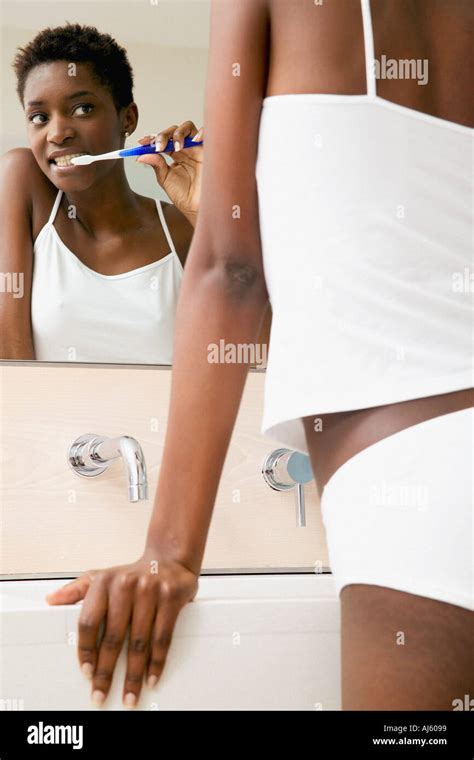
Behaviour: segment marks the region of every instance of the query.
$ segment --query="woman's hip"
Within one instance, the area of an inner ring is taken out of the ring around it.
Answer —
[[[354,457],[387,438],[407,429],[460,410],[468,410],[474,405],[474,389],[464,389],[463,390],[396,403],[353,411],[309,416],[302,418],[305,429],[307,442],[315,478],[321,496],[327,484],[341,468]],[[315,433],[314,418],[320,419],[320,424]]]
[[[322,515],[326,533],[330,566],[333,572],[338,593],[346,584],[365,583],[389,587],[459,605],[473,609],[472,467],[474,412],[471,407],[430,418],[386,437],[361,451],[340,467],[326,485],[321,500]]]

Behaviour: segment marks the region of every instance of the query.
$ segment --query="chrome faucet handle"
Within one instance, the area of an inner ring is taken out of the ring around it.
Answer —
[[[137,440],[129,436],[110,438],[93,434],[84,434],[77,438],[69,448],[67,456],[69,465],[76,474],[82,477],[95,477],[107,470],[113,460],[122,457],[128,476],[128,497],[131,502],[148,499],[148,490],[145,458],[140,445]]]
[[[296,488],[296,521],[298,527],[306,527],[305,514],[304,484],[310,481],[314,478],[309,456],[303,453],[284,448],[275,450],[265,457],[262,466],[262,474],[267,484],[276,491],[284,491]]]

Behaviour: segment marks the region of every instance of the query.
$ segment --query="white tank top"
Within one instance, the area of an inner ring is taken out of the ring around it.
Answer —
[[[49,219],[40,232],[34,244],[34,258],[31,305],[31,316],[36,359],[40,361],[151,364],[172,364],[172,358],[176,308],[183,272],[183,268],[175,249],[163,212],[160,200],[156,199],[157,209],[171,252],[156,262],[116,275],[103,275],[89,268],[63,243],[53,225],[63,192],[59,190]]]
[[[367,408],[469,388],[473,385],[472,277],[472,141],[473,129],[390,102],[377,95],[373,37],[369,1],[361,0],[368,87],[365,95],[287,94],[264,97],[260,123],[256,175],[264,271],[273,314],[265,383],[264,410],[260,431],[289,447],[308,453],[302,417]]]

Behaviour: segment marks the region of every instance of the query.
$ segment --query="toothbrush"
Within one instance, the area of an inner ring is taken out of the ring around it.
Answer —
[[[85,155],[77,156],[71,159],[71,163],[75,165],[88,165],[96,161],[108,160],[133,156],[137,156],[156,153],[166,153],[174,150],[173,140],[170,139],[163,150],[157,151],[155,145],[138,146],[131,148],[119,150],[97,155]],[[183,148],[195,147],[203,144],[203,141],[193,141],[191,137],[184,138],[184,144]]]

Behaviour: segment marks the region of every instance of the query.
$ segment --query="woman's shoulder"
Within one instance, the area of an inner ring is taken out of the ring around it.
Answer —
[[[42,178],[47,181],[45,176],[39,167],[30,148],[23,147],[18,147],[9,150],[0,157],[0,166],[2,173],[6,172],[14,174],[20,180],[27,180],[23,183],[29,187]]]
[[[12,148],[0,157],[0,171],[2,188],[7,200],[10,195],[14,195],[16,201],[21,203],[30,208],[33,237],[35,240],[36,234],[46,222],[58,191],[56,187],[51,183],[40,169],[31,149],[23,147]]]

